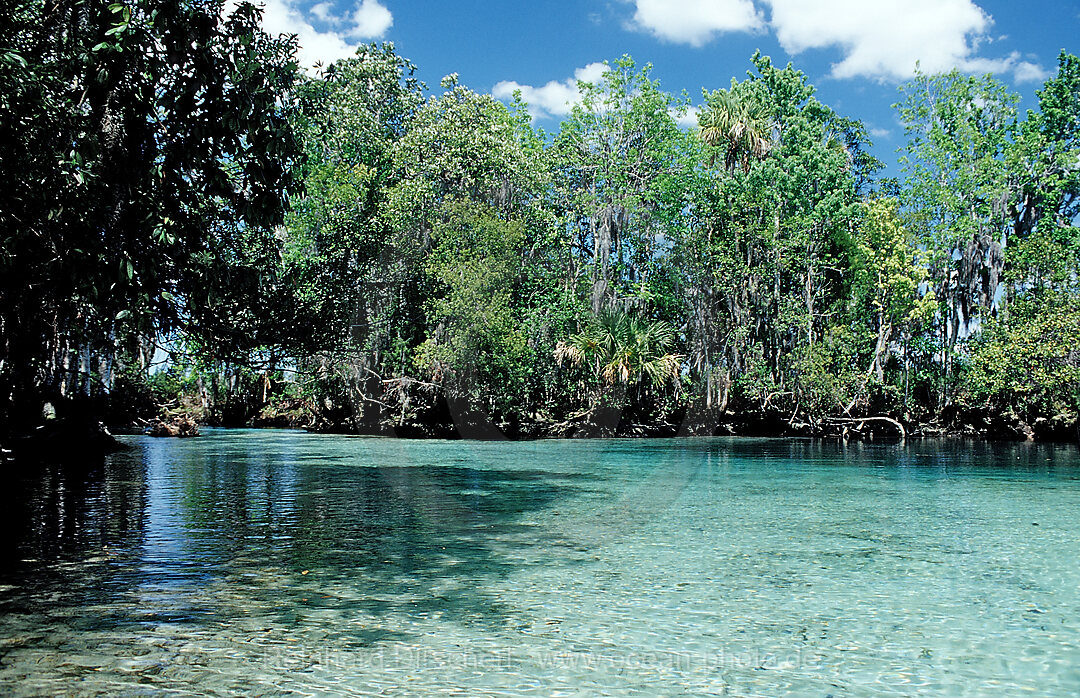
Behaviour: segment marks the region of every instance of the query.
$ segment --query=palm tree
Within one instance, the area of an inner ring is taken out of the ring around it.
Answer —
[[[565,360],[577,365],[588,364],[608,383],[635,384],[647,378],[656,387],[678,379],[683,356],[671,352],[675,342],[675,332],[671,325],[662,321],[649,321],[622,311],[608,309],[600,313],[593,325],[583,332],[558,343],[554,355],[560,366]]]
[[[738,98],[733,92],[721,89],[708,95],[706,109],[699,115],[700,136],[706,144],[715,148],[726,145],[725,165],[730,171],[739,163],[745,173],[750,170],[750,158],[762,159],[771,147],[772,122],[764,111],[747,100]],[[709,165],[715,164],[715,151]]]

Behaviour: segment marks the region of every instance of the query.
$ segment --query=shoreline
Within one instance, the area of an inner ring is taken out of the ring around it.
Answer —
[[[959,443],[1020,443],[1072,445],[1080,448],[1080,425],[1073,425],[1074,434],[1068,434],[1068,428],[1040,433],[1013,429],[994,429],[991,425],[963,422],[947,428],[933,422],[901,422],[885,415],[847,420],[874,425],[871,429],[822,429],[783,427],[762,421],[718,423],[713,429],[697,423],[647,425],[631,424],[626,429],[593,423],[582,424],[580,428],[559,432],[543,429],[541,424],[519,425],[518,430],[508,433],[494,424],[462,424],[463,428],[453,429],[444,424],[371,425],[359,428],[349,425],[277,424],[199,425],[217,429],[297,430],[315,434],[374,437],[387,439],[468,441],[611,440],[646,440],[672,438],[714,438],[718,437],[783,439],[867,443],[902,443],[938,440]],[[0,461],[9,463],[48,460],[68,461],[102,457],[129,448],[114,436],[149,435],[149,430],[131,425],[106,425],[100,422],[50,420],[29,434],[9,436],[0,442]],[[198,437],[157,434],[154,438],[194,438]],[[898,430],[897,426],[903,426],[903,438]]]

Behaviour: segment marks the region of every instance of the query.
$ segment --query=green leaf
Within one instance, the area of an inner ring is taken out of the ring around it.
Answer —
[[[3,55],[5,61],[11,63],[15,63],[22,67],[27,67],[28,63],[22,56],[16,53],[12,52],[5,52]]]

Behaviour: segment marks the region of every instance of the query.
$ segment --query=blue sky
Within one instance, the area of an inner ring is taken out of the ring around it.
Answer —
[[[566,0],[512,3],[489,0],[263,0],[267,30],[298,34],[304,65],[348,56],[360,42],[390,41],[419,67],[419,77],[435,91],[442,76],[457,72],[463,85],[504,98],[519,87],[531,103],[539,125],[552,132],[574,96],[574,76],[596,77],[600,62],[629,54],[640,64],[653,63],[653,75],[669,93],[687,91],[694,103],[701,103],[701,88],[727,87],[732,77],[744,78],[755,48],[782,64],[790,61],[809,76],[821,99],[843,115],[862,120],[873,133],[875,155],[891,165],[888,173],[896,175],[894,152],[904,138],[891,106],[897,99],[897,85],[912,74],[917,59],[927,73],[955,68],[972,73],[992,72],[1023,96],[1022,108],[1034,107],[1034,92],[1055,69],[1058,51],[1080,52],[1080,2],[985,0]]]

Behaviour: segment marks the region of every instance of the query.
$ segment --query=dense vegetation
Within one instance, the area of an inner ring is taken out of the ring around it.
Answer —
[[[508,106],[446,78],[435,95],[413,78],[415,67],[388,44],[367,46],[309,78],[296,71],[292,41],[265,36],[249,4],[224,15],[218,2],[15,2],[0,11],[10,29],[0,44],[0,414],[7,436],[35,426],[47,402],[62,415],[103,409],[117,423],[163,411],[195,411],[212,423],[301,423],[324,429],[468,437],[755,432],[829,434],[870,429],[949,430],[1075,439],[1080,394],[1080,59],[1063,52],[1033,111],[1017,113],[1018,97],[991,76],[918,75],[901,87],[897,111],[907,130],[902,180],[879,179],[865,128],[818,101],[804,73],[755,54],[746,78],[706,94],[696,129],[677,126],[687,99],[669,94],[628,56],[615,61],[552,135],[533,128],[523,103]]]

